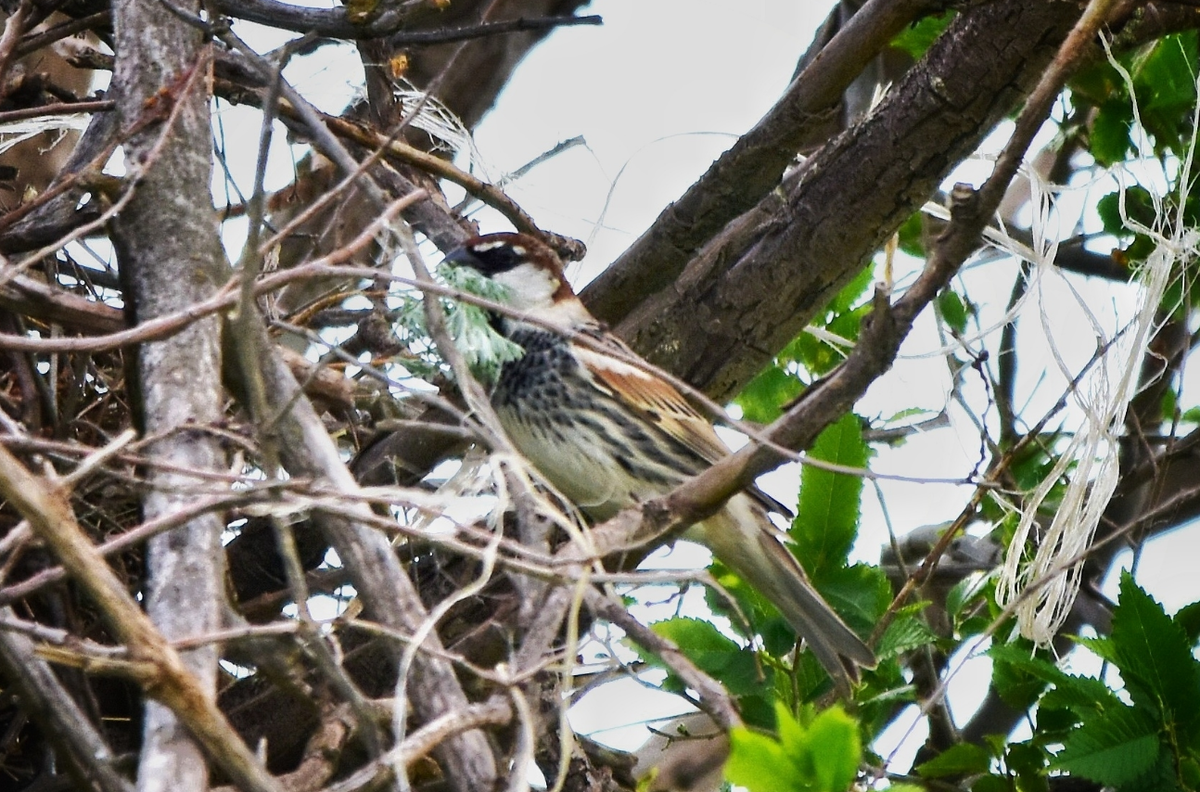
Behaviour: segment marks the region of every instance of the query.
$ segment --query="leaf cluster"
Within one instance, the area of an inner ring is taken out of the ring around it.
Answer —
[[[855,779],[862,755],[856,721],[836,706],[818,714],[806,707],[800,720],[794,719],[783,705],[777,705],[776,714],[778,737],[771,737],[747,728],[734,729],[730,734],[731,754],[725,769],[728,780],[753,792],[773,792],[777,790],[794,790],[806,792],[844,792]]]
[[[1196,617],[1200,604],[1189,606],[1172,618],[1127,573],[1123,573],[1110,637],[1080,640],[1120,673],[1125,688],[1117,692],[1099,678],[1065,673],[1046,654],[1021,641],[992,647],[989,653],[994,662],[993,684],[1007,703],[1020,709],[1035,708],[1032,738],[1009,744],[1002,734],[990,737],[985,745],[959,744],[916,768],[925,779],[960,779],[979,792],[1006,790],[1047,791],[1051,775],[1066,775],[1088,779],[1118,792],[1165,792],[1200,789],[1200,663],[1191,654],[1199,631]]]

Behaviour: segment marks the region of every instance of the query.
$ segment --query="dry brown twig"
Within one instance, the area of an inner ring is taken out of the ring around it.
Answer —
[[[279,792],[278,786],[251,751],[239,740],[212,699],[205,693],[193,675],[184,667],[177,653],[161,635],[129,594],[124,585],[111,571],[76,522],[64,496],[33,476],[6,450],[0,448],[0,494],[28,520],[35,534],[49,546],[75,581],[82,587],[100,610],[115,635],[126,647],[132,661],[144,664],[148,674],[144,684],[147,692],[171,708],[201,742],[221,767],[248,789],[258,792]]]

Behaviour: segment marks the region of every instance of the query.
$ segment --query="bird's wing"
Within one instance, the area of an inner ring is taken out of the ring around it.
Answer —
[[[703,466],[710,465],[729,455],[730,451],[717,435],[711,423],[692,406],[676,387],[655,374],[604,352],[573,342],[572,347],[577,359],[592,376],[597,386],[604,389],[636,415],[657,428],[695,454]],[[791,517],[791,510],[756,487],[750,487],[747,492],[768,509]],[[615,337],[607,334],[595,334],[596,340],[621,355],[636,358],[636,354]]]
[[[711,464],[730,454],[729,450],[716,434],[712,426],[683,396],[674,386],[654,374],[605,353],[575,343],[574,350],[576,357],[593,378],[597,386],[605,390],[636,415],[657,428],[701,458],[704,463]],[[634,353],[626,349],[614,338],[608,337],[603,342],[634,358]]]

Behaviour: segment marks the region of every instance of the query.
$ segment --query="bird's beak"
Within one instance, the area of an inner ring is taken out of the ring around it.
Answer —
[[[444,263],[456,266],[463,266],[478,270],[479,261],[474,254],[469,248],[463,246],[455,249],[449,252],[444,259]]]

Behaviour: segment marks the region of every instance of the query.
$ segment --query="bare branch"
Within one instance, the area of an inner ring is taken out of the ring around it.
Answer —
[[[264,770],[256,757],[236,736],[216,706],[211,693],[192,673],[98,554],[76,522],[63,493],[53,490],[29,473],[7,450],[0,448],[0,494],[26,518],[36,535],[43,540],[96,605],[116,637],[128,647],[130,658],[152,664],[158,677],[147,692],[171,708],[220,766],[241,784],[256,792],[279,792],[279,786]]]

